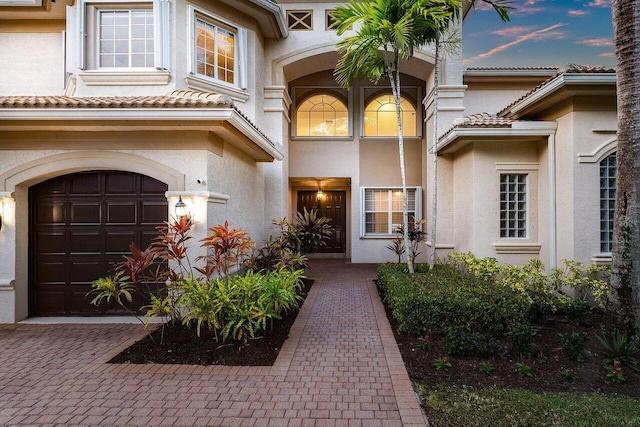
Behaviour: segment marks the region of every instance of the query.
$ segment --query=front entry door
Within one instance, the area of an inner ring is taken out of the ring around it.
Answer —
[[[325,191],[322,199],[318,201],[316,191],[298,191],[297,208],[299,212],[303,212],[305,207],[309,211],[313,209],[318,210],[318,216],[323,216],[331,219],[330,225],[335,229],[335,232],[327,242],[327,245],[310,251],[312,253],[346,253],[346,191]]]

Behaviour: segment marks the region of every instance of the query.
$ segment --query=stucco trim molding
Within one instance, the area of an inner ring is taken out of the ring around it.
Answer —
[[[1,174],[0,175],[0,188],[7,192],[13,192],[17,186],[22,184],[33,185],[52,177],[75,172],[90,170],[119,170],[139,173],[151,177],[167,184],[169,189],[178,191],[184,189],[185,175],[165,164],[132,154],[110,151],[77,151],[47,156],[22,164]]]
[[[139,72],[121,72],[90,71],[80,72],[76,75],[86,86],[142,86],[167,85],[171,79],[171,74],[167,71],[160,71]]]
[[[5,290],[14,290],[15,288],[15,279],[0,278],[0,291]]]
[[[608,266],[612,264],[612,256],[610,255],[596,255],[591,258],[591,264],[598,266]]]
[[[578,163],[599,163],[602,159],[610,154],[617,149],[617,137],[598,146],[595,150],[588,154],[578,154]]]
[[[523,171],[539,171],[539,164],[536,162],[496,162],[496,171],[508,171],[512,172]]]
[[[223,193],[210,191],[205,191],[201,190],[199,191],[169,191],[165,192],[165,196],[167,199],[172,198],[176,198],[180,196],[184,198],[203,198],[207,199],[207,203],[211,203],[226,204],[230,197],[229,195]]]
[[[245,103],[249,100],[250,94],[244,90],[217,83],[200,77],[194,74],[185,75],[185,82],[190,89],[226,95],[236,101]]]
[[[523,243],[494,243],[493,245],[494,251],[498,254],[539,254],[541,248],[541,244]]]

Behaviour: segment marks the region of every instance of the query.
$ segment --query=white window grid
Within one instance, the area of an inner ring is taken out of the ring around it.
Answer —
[[[503,238],[527,238],[527,205],[526,182],[527,174],[500,174],[500,236]]]
[[[236,33],[231,30],[204,19],[200,18],[196,18],[196,73],[204,76],[222,81],[231,84],[235,84],[235,65],[237,61],[236,44]]]
[[[311,96],[304,100],[296,110],[296,136],[319,136],[323,137],[336,136],[349,136],[349,115],[347,106],[342,100],[330,94],[324,93],[319,93]]]
[[[402,225],[403,219],[403,195],[401,187],[373,187],[363,188],[361,197],[362,203],[362,211],[361,236],[387,236],[394,235]],[[409,221],[421,219],[421,191],[420,187],[407,187]]]
[[[108,10],[103,9],[98,11],[98,42],[99,68],[150,68],[154,66],[154,17],[153,8],[147,9],[134,9],[124,10],[120,9]]]
[[[616,186],[617,166],[616,153],[614,152],[603,159],[600,163],[600,249],[602,253],[610,253],[612,250],[613,234],[613,221],[615,210]]]

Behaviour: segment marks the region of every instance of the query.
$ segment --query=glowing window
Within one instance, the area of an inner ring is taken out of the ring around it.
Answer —
[[[395,101],[391,93],[374,98],[366,107],[364,113],[364,136],[398,136],[398,126]],[[412,103],[401,96],[400,109],[404,136],[417,136],[416,110]]]
[[[235,32],[229,30],[213,23],[200,19],[196,19],[196,66],[197,74],[226,82],[231,84],[235,84],[235,59],[236,55],[235,38]]]
[[[615,211],[617,164],[616,153],[614,152],[600,162],[600,242],[601,252],[608,253],[612,252],[613,234],[613,219]]]
[[[318,136],[322,137],[337,136],[348,136],[349,132],[348,127],[348,110],[346,106],[342,101],[335,97],[327,94],[318,94],[310,97],[300,104],[296,112],[296,136]]]

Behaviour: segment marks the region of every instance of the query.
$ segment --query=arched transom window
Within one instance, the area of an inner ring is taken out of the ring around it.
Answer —
[[[327,94],[317,94],[311,96],[301,103],[296,112],[296,136],[304,137],[309,136],[329,137],[332,136],[349,136],[348,115],[348,109],[344,102],[334,96]]]
[[[389,94],[385,94],[377,97],[367,104],[364,113],[364,136],[398,136],[398,128],[396,112],[396,107],[393,95]],[[416,110],[412,103],[402,96],[400,105],[404,136],[417,136]]]

